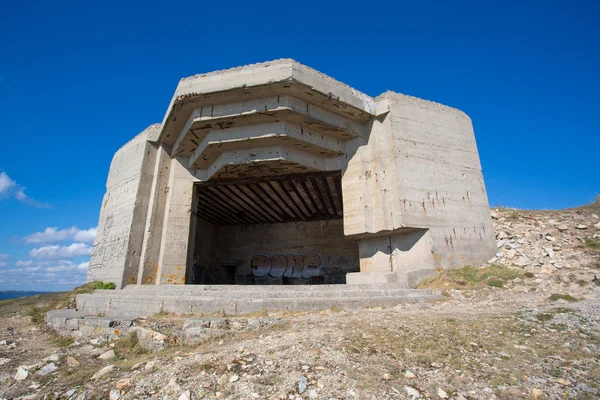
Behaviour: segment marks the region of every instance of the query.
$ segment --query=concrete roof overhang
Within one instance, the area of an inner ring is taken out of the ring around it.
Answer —
[[[164,118],[161,131],[155,140],[171,146],[176,145],[178,139],[186,129],[192,115],[196,112],[196,117],[213,115],[213,108],[219,105],[244,102],[271,97],[289,96],[289,101],[279,111],[289,110],[297,114],[300,103],[316,106],[313,111],[324,115],[333,121],[337,120],[331,116],[341,116],[343,121],[342,126],[330,125],[325,129],[357,131],[359,126],[365,124],[377,114],[374,99],[367,95],[311,68],[290,59],[279,60],[198,75],[181,80]],[[230,117],[240,117],[245,113],[232,113]],[[306,106],[304,114],[311,113],[310,107]],[[253,112],[251,107],[246,109],[246,114]],[[255,109],[256,113],[270,110]],[[347,126],[354,124],[358,127]]]

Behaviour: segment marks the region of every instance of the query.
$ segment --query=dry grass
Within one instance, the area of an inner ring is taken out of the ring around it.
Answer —
[[[576,298],[568,294],[564,294],[554,293],[548,298],[552,301],[564,300],[570,302],[575,302],[582,301],[582,299]]]
[[[494,287],[504,287],[504,282],[521,277],[521,272],[503,265],[495,264],[479,268],[471,266],[467,266],[460,268],[443,270],[431,277],[426,278],[417,285],[418,288],[451,289],[455,288],[472,289],[486,285]]]
[[[580,208],[592,211],[600,212],[600,195],[597,195],[595,200],[588,204],[581,207]]]
[[[94,292],[97,282],[91,282],[78,287],[69,292],[56,292],[27,297],[13,299],[9,299],[0,301],[0,317],[4,317],[12,315],[19,314],[26,316],[30,316],[35,323],[39,324],[44,322],[44,316],[47,311],[56,309],[75,308],[75,299],[78,294],[89,293]]]

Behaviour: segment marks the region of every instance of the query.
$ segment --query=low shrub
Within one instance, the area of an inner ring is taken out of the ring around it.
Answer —
[[[115,290],[116,288],[116,286],[114,282],[105,282],[99,281],[92,284],[92,289],[97,290],[95,289],[106,290]]]
[[[518,278],[522,275],[521,271],[498,264],[493,264],[482,267],[466,266],[461,268],[442,270],[435,275],[424,279],[416,286],[422,288],[434,288],[439,289],[462,288],[468,289],[484,285],[495,287],[504,287],[505,282]]]
[[[581,301],[581,299],[577,298],[574,297],[568,294],[564,294],[554,293],[548,298],[552,301],[564,300],[570,302],[574,302]]]

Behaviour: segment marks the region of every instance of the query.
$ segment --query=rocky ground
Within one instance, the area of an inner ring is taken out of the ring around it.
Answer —
[[[493,209],[499,250],[487,268],[444,274],[423,284],[441,289],[447,300],[433,304],[402,306],[387,309],[339,310],[261,315],[281,322],[266,328],[249,331],[236,331],[194,346],[177,343],[183,317],[161,315],[138,321],[138,325],[164,334],[165,348],[159,351],[147,351],[134,336],[110,342],[63,339],[42,324],[39,311],[30,307],[46,302],[55,307],[56,301],[44,296],[24,301],[1,301],[0,305],[0,398],[45,399],[147,398],[180,399],[407,399],[412,398],[451,399],[600,399],[600,287],[593,282],[594,274],[600,275],[600,210],[594,207],[559,211],[520,211],[508,209]],[[506,265],[512,273],[489,277],[480,272]]]

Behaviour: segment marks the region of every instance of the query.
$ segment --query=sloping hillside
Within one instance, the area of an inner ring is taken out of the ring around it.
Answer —
[[[91,339],[73,341],[58,336],[39,322],[40,311],[30,308],[40,302],[52,307],[64,305],[64,296],[0,302],[0,354],[0,398],[61,398],[84,399],[102,398],[237,399],[384,399],[430,398],[478,399],[555,398],[592,399],[600,397],[600,287],[593,282],[594,274],[600,275],[600,206],[558,211],[493,210],[499,251],[488,265],[445,271],[421,283],[442,290],[446,300],[433,304],[399,306],[395,308],[292,313],[285,312],[260,315],[279,321],[270,327],[253,331],[234,330],[196,345],[180,345],[183,316],[161,315],[137,321],[135,325],[161,333],[162,350],[149,352],[143,338],[129,337],[111,342]],[[235,316],[216,316],[236,321]]]

